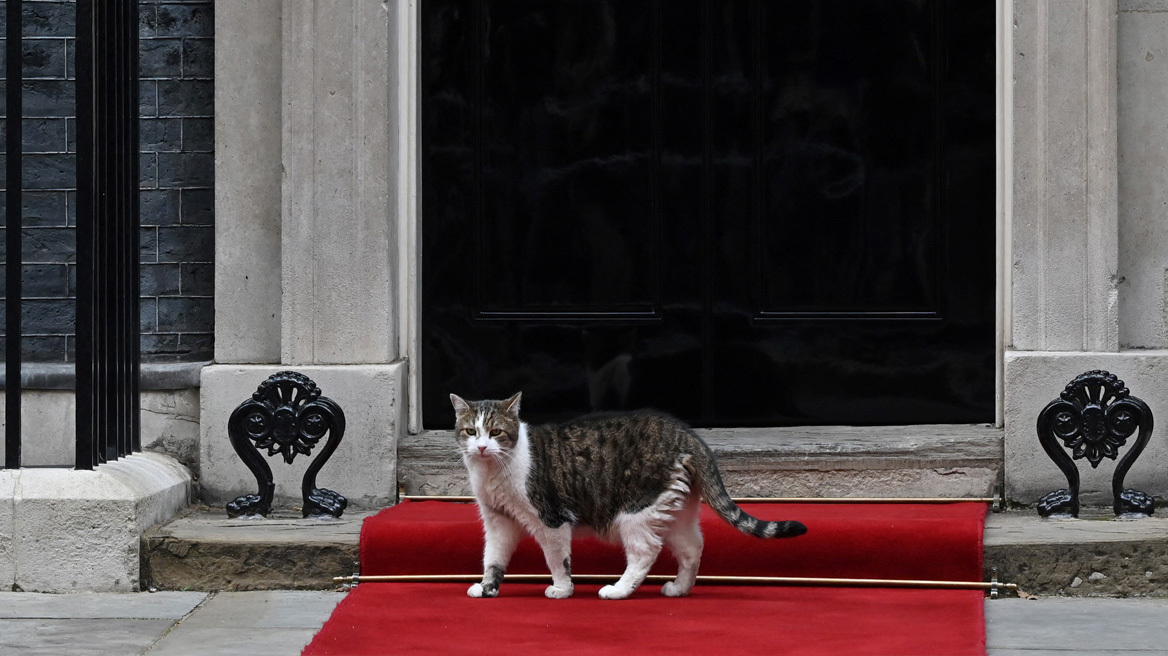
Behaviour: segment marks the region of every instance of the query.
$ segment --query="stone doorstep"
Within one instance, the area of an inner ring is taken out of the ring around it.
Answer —
[[[372,511],[348,512],[340,519],[304,519],[289,511],[278,512],[268,519],[229,519],[223,510],[194,506],[177,518],[150,530],[142,537],[142,588],[212,591],[218,590],[335,589],[332,577],[356,573],[360,524]],[[983,553],[987,581],[994,567],[1000,582],[1017,583],[1023,595],[1168,597],[1168,518],[1154,517],[1136,520],[1106,519],[1102,509],[1094,509],[1099,519],[1063,520],[1042,519],[1032,510],[989,514]]]
[[[143,589],[217,591],[276,590],[326,590],[338,587],[331,578],[357,573],[359,533],[364,519],[377,511],[347,511],[341,518],[304,518],[294,510],[274,510],[268,518],[228,518],[224,509],[194,506],[173,520],[156,526],[144,534],[141,541]]]
[[[706,429],[697,431],[715,453],[728,490],[735,496],[840,496],[991,497],[1000,477],[1002,458],[1002,429],[986,425],[918,425],[867,427],[834,426],[782,428]],[[398,482],[405,495],[469,495],[465,471],[449,431],[426,431],[403,438],[398,446]]]
[[[719,458],[728,487],[736,496],[990,496],[1000,474],[1002,430],[984,426],[916,426],[911,427],[702,430],[702,434]],[[350,510],[340,519],[304,519],[291,510],[277,511],[268,519],[229,519],[221,508],[193,507],[173,521],[154,527],[142,537],[142,579],[144,586],[173,590],[334,589],[333,577],[356,572],[360,524],[372,511]],[[1017,583],[1023,593],[1049,595],[1168,596],[1168,517],[1115,521],[1102,509],[1085,509],[1082,520],[1044,520],[1031,509],[988,515],[984,558],[986,577],[996,568],[999,581]],[[406,494],[467,494],[464,470],[448,434],[436,431],[408,437],[399,446],[399,479]]]
[[[988,515],[984,546],[984,568],[987,577],[995,567],[999,581],[1017,583],[1022,595],[1168,597],[1168,518],[1159,516],[1135,519],[1114,518],[1105,508],[1084,508],[1080,519],[1042,519],[1033,509]]]
[[[1002,430],[989,426],[943,426],[893,427],[812,427],[781,429],[716,429],[699,431],[717,454],[728,489],[737,496],[919,496],[990,497],[1000,474]],[[291,510],[276,512],[267,520],[228,519],[221,506],[190,509],[185,515],[149,531],[142,539],[142,578],[144,585],[173,590],[330,589],[333,577],[354,573],[361,520],[370,513],[353,507],[339,520],[304,520]],[[465,470],[447,431],[430,431],[404,438],[398,446],[398,473],[400,489],[407,494],[468,495]]]

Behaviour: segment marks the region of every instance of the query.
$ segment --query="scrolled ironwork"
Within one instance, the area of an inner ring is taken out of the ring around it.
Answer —
[[[1122,380],[1107,371],[1095,370],[1080,374],[1068,384],[1058,399],[1049,403],[1038,416],[1037,427],[1038,437],[1045,451],[1067,478],[1068,487],[1046,494],[1038,503],[1037,509],[1040,515],[1068,514],[1077,517],[1079,513],[1080,476],[1075,460],[1086,459],[1095,469],[1104,458],[1116,459],[1121,449],[1132,436],[1136,434],[1136,441],[1117,465],[1112,477],[1113,509],[1116,515],[1131,513],[1153,514],[1155,506],[1154,499],[1144,492],[1123,487],[1124,478],[1149,441],[1153,427],[1153,415],[1148,405],[1140,399],[1132,396]]]
[[[273,474],[261,450],[267,449],[267,456],[279,454],[288,465],[299,455],[308,456],[323,438],[325,443],[306,471],[302,480],[303,512],[304,517],[326,515],[340,517],[347,505],[347,498],[334,491],[316,486],[316,476],[342,440],[345,429],[345,416],[339,405],[322,394],[313,380],[297,372],[285,371],[273,375],[259,385],[252,398],[239,405],[228,420],[228,434],[235,451],[257,479],[258,493],[239,496],[225,507],[231,517],[248,514],[267,515],[270,511],[275,489]]]

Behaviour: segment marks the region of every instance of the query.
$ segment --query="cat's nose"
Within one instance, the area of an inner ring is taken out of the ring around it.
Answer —
[[[484,455],[487,448],[487,446],[485,445],[479,445],[478,448],[480,452],[481,455]]]

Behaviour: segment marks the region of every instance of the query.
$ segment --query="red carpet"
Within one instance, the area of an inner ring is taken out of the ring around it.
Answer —
[[[503,584],[499,600],[471,599],[464,594],[469,584],[362,583],[349,594],[304,653],[311,655],[338,654],[556,653],[573,654],[636,653],[919,654],[984,654],[983,592],[977,591],[857,588],[697,586],[688,599],[663,599],[656,584],[645,584],[630,600],[614,602],[595,598],[599,585],[578,584],[573,599],[558,602],[543,598],[543,585]],[[980,581],[985,505],[969,503],[946,505],[747,504],[743,508],[761,519],[796,519],[808,525],[809,533],[799,538],[767,541],[741,535],[710,514],[702,518],[706,544],[700,574],[917,579]],[[437,502],[404,503],[365,520],[361,541],[362,574],[481,573],[481,528],[474,505]],[[620,574],[624,564],[619,547],[589,539],[574,542],[573,572]],[[508,573],[547,573],[534,541],[523,542]],[[655,572],[673,573],[674,562],[664,552]]]
[[[976,503],[942,505],[884,504],[743,504],[743,509],[762,520],[797,519],[808,526],[808,534],[793,539],[763,540],[741,534],[717,518],[708,507],[703,508],[703,533],[706,539],[700,573],[704,575],[738,575],[916,579],[980,581],[985,505]],[[405,502],[365,520],[360,543],[361,572],[366,575],[399,574],[482,573],[482,530],[476,505],[439,502]],[[572,571],[583,574],[622,573],[625,564],[620,547],[589,538],[573,542]],[[542,554],[532,538],[523,540],[508,569],[508,573],[548,573]],[[676,564],[666,550],[652,573],[675,574]]]

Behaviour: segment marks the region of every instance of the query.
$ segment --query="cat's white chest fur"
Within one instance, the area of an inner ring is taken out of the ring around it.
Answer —
[[[509,516],[525,525],[539,521],[536,510],[529,501],[527,491],[527,480],[531,465],[531,458],[526,424],[521,423],[518,438],[510,456],[505,462],[487,458],[477,458],[464,452],[463,456],[468,470],[472,492],[480,504]]]

